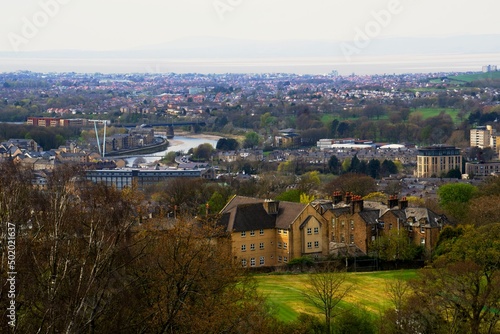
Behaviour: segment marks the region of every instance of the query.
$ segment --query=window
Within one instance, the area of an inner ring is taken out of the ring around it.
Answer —
[[[277,243],[277,248],[280,249],[282,248],[282,243],[280,242]]]
[[[354,222],[352,219],[350,222],[351,230],[354,230]]]
[[[250,266],[253,267],[256,265],[256,261],[255,258],[251,258],[250,261]]]
[[[354,244],[354,236],[352,233],[350,236],[350,243],[353,244]]]
[[[261,250],[264,249],[264,242],[261,242],[259,246],[259,247]]]
[[[310,249],[312,248],[312,242],[307,242],[307,248]]]
[[[422,225],[420,227],[420,233],[425,233],[425,227],[426,226]]]
[[[425,245],[425,238],[421,238],[420,240],[420,244],[423,245]]]
[[[254,251],[255,249],[255,244],[251,243],[253,244],[250,244],[250,250]]]
[[[255,236],[255,231],[253,230],[250,231],[250,236]]]
[[[282,256],[278,256],[278,262],[281,263],[282,261]]]
[[[284,236],[285,235],[287,235],[287,231],[288,232],[285,228],[283,231]]]
[[[265,263],[265,258],[266,257],[262,256],[261,255],[259,263],[262,267]]]
[[[241,261],[242,267],[246,267],[247,266],[247,262],[246,259],[242,259]]]
[[[246,231],[242,231],[241,233],[241,237],[246,237]]]
[[[260,229],[259,233],[260,235],[264,235],[264,229]]]
[[[314,234],[319,234],[319,227],[314,227]]]
[[[344,227],[345,226],[345,222],[343,219],[341,222],[341,226]]]
[[[289,262],[288,261],[287,256],[284,256],[283,261],[285,263]]]
[[[246,245],[241,245],[241,250],[242,252],[246,251]]]
[[[314,247],[317,248],[319,248],[319,241],[315,241],[314,243]]]
[[[287,249],[287,242],[284,242],[283,245],[283,249]]]
[[[393,229],[392,228],[392,223],[390,223],[389,226],[389,230]]]
[[[312,234],[312,228],[307,228],[307,234],[310,235]]]
[[[282,233],[282,229],[278,229],[278,234],[281,234]]]

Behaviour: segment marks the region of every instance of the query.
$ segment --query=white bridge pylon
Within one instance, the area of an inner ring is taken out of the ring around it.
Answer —
[[[99,153],[103,159],[105,155],[106,143],[106,129],[107,123],[110,121],[106,120],[89,120],[89,121],[94,123],[94,127],[97,141],[98,151],[99,149]],[[104,132],[103,136],[102,149],[101,147],[98,134],[97,127],[97,123],[101,123],[104,124]]]

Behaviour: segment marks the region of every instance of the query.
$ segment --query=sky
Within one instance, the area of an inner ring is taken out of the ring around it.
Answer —
[[[71,49],[78,50],[123,50],[146,47],[194,37],[215,37],[245,40],[338,40],[345,41],[354,40],[357,31],[370,32],[373,38],[447,36],[469,34],[500,34],[500,26],[498,22],[498,12],[500,5],[496,0],[283,0],[24,0],[20,1],[2,1],[0,15],[0,51],[18,51]]]
[[[497,14],[500,8],[499,0],[285,0],[34,0],[4,1],[0,5],[0,51],[70,50],[126,50],[153,46],[180,40],[203,37],[227,38],[241,40],[273,41],[280,40],[337,40],[354,42],[363,33],[371,38],[448,36],[486,34],[500,34]]]

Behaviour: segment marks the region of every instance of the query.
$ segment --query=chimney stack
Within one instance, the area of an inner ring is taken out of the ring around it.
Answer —
[[[408,206],[408,201],[406,197],[403,197],[399,202],[399,206],[400,210],[405,210]]]
[[[364,202],[361,196],[354,195],[356,196],[352,196],[351,209],[351,214],[358,213],[362,211],[363,211],[364,203]]]
[[[346,191],[345,197],[345,201],[344,201],[346,205],[349,205],[351,203],[352,195],[351,193],[347,192]]]
[[[333,193],[333,204],[335,205],[341,202],[342,202],[342,197],[343,197],[341,192],[339,191],[337,191]]]
[[[395,195],[390,195],[388,201],[388,208],[391,209],[397,206],[398,206],[398,197]]]

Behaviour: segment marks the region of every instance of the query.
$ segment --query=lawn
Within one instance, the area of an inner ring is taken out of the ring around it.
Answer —
[[[412,112],[417,112],[421,114],[422,114],[424,120],[425,119],[437,116],[442,112],[449,114],[454,122],[454,123],[458,123],[460,121],[458,118],[458,114],[460,111],[459,109],[451,108],[419,108],[415,109],[412,109]]]
[[[495,71],[497,72],[480,73],[470,74],[466,74],[454,76],[450,76],[449,79],[463,82],[467,82],[467,83],[480,80],[491,79],[500,79],[500,71]]]
[[[319,314],[317,310],[306,302],[303,295],[303,291],[307,285],[308,274],[264,274],[255,276],[258,286],[259,291],[267,298],[271,306],[280,320],[285,321],[294,321],[300,313]],[[391,304],[389,296],[386,291],[386,285],[393,280],[400,278],[406,280],[416,276],[416,270],[400,270],[398,271],[391,271],[360,273],[348,273],[348,281],[353,287],[350,294],[339,307],[346,308],[361,306],[375,316],[379,316],[381,312],[388,308]]]

